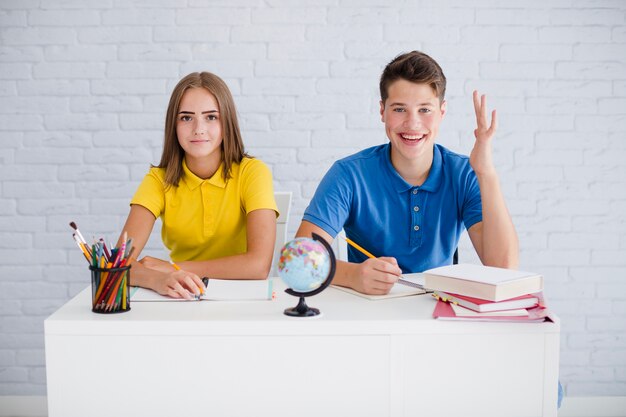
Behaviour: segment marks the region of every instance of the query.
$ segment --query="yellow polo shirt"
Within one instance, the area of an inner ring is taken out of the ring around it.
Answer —
[[[177,187],[165,187],[165,168],[151,168],[143,180],[131,201],[148,209],[157,218],[162,217],[162,239],[166,248],[170,251],[171,259],[176,262],[208,260],[243,253],[247,251],[246,226],[246,214],[258,209],[271,209],[278,212],[273,192],[272,176],[268,167],[260,159],[244,158],[240,164],[233,164],[231,172],[232,176],[226,183],[222,176],[222,164],[210,179],[199,178],[191,172],[183,161],[184,174]]]

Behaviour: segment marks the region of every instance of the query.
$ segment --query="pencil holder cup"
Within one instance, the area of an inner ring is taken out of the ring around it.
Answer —
[[[130,271],[131,265],[123,267],[115,268],[101,268],[89,266],[91,273],[92,305],[92,311],[96,313],[101,313],[105,314],[125,312],[130,310]]]

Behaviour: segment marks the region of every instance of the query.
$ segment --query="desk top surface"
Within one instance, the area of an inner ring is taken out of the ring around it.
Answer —
[[[285,286],[279,278],[269,278],[274,280],[276,299],[272,301],[201,301],[179,302],[132,302],[130,311],[116,314],[99,314],[91,312],[91,291],[89,287],[85,289],[45,320],[45,334],[65,335],[233,335],[363,335],[419,334],[508,333],[557,333],[561,330],[558,321],[554,323],[508,323],[445,321],[433,319],[432,314],[436,301],[430,294],[379,300],[370,300],[330,287],[318,295],[306,299],[308,306],[320,309],[322,315],[309,318],[294,318],[282,314],[286,308],[295,307],[299,299],[284,292]]]

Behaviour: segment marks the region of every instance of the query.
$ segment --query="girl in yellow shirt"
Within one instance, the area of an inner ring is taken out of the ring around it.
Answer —
[[[272,177],[268,167],[260,160],[249,157],[244,151],[233,98],[226,84],[214,74],[203,72],[189,74],[179,82],[172,93],[166,115],[164,147],[159,165],[150,169],[131,201],[131,209],[123,229],[133,241],[137,258],[147,242],[157,218],[162,218],[162,238],[175,264],[148,256],[132,264],[131,283],[176,298],[189,298],[198,293],[202,276],[221,278],[265,279],[270,271],[275,239],[277,209],[273,194]]]

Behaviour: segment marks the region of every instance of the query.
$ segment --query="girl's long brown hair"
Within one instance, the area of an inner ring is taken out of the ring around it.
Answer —
[[[177,186],[183,174],[182,162],[184,157],[184,150],[180,145],[176,133],[176,123],[181,100],[186,90],[190,88],[204,88],[214,96],[217,102],[222,131],[221,156],[221,162],[223,166],[222,176],[226,182],[231,176],[231,168],[234,163],[240,163],[244,156],[248,156],[245,152],[233,98],[227,86],[221,78],[209,72],[194,72],[181,79],[174,89],[170,98],[166,116],[163,152],[158,168],[165,168],[165,180],[167,185]]]

